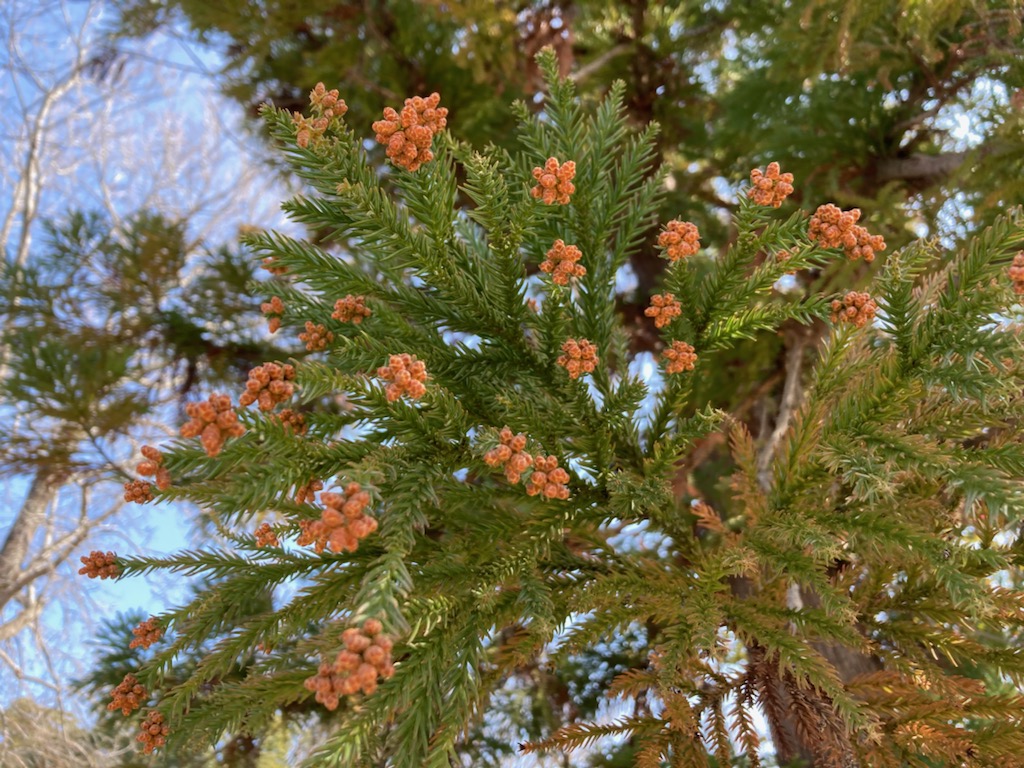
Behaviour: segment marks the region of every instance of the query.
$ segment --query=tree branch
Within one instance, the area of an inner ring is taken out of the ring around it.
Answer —
[[[778,446],[788,429],[793,412],[799,407],[802,395],[801,376],[803,355],[807,342],[803,336],[796,336],[787,353],[785,367],[786,375],[781,402],[774,429],[768,439],[762,447],[757,459],[757,473],[758,483],[763,491],[767,492],[771,487],[771,464]]]
[[[909,181],[937,181],[957,171],[971,155],[986,154],[992,150],[977,150],[930,155],[919,153],[903,158],[890,158],[882,160],[878,163],[876,173],[878,180],[882,182],[898,180]]]
[[[29,489],[28,493],[9,530],[0,551],[0,609],[17,591],[15,585],[19,583],[24,564],[32,539],[45,520],[46,510],[52,502],[64,480],[63,471],[55,467],[42,466],[37,472]]]

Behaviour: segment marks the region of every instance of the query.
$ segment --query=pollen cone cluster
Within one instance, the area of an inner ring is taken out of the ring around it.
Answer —
[[[1024,294],[1024,251],[1016,254],[1011,265],[1008,270],[1008,275],[1012,282],[1015,294]]]
[[[369,695],[376,691],[379,678],[390,679],[395,672],[391,656],[394,641],[382,632],[381,622],[370,618],[359,628],[349,628],[343,632],[342,637],[345,647],[338,655],[333,664],[321,664],[317,674],[307,679],[304,684],[307,690],[314,691],[316,700],[330,710],[336,709],[342,696],[354,695],[359,692]]]
[[[500,432],[499,437],[500,443],[484,455],[484,461],[491,467],[502,467],[509,483],[519,483],[525,471],[533,470],[527,479],[527,495],[542,495],[548,498],[567,499],[569,494],[567,484],[570,479],[568,473],[558,466],[558,459],[554,456],[533,456],[525,450],[527,439],[524,433],[513,434],[510,428],[505,425]]]
[[[315,501],[315,493],[323,489],[323,482],[319,480],[311,480],[307,483],[296,487],[295,503],[300,505],[309,502]]]
[[[162,491],[168,489],[171,484],[171,479],[169,471],[163,465],[163,457],[159,450],[151,446],[146,445],[141,447],[141,452],[147,460],[139,463],[136,468],[138,473],[144,476],[151,476],[155,477],[155,483],[158,489]]]
[[[383,120],[374,122],[372,127],[376,134],[376,140],[386,146],[386,155],[395,165],[413,172],[419,169],[423,163],[429,162],[434,156],[430,148],[434,135],[445,129],[448,110],[439,106],[440,96],[436,92],[425,98],[417,97],[406,99],[401,114],[389,106],[383,110]]]
[[[675,374],[694,369],[697,359],[694,347],[686,342],[678,341],[673,341],[671,347],[665,350],[663,354],[664,358],[669,361],[666,370],[667,374]]]
[[[135,676],[127,673],[123,679],[111,692],[113,701],[107,705],[107,709],[111,711],[121,710],[122,714],[126,716],[131,714],[131,712],[141,707],[147,698],[147,690],[140,684]]]
[[[534,470],[529,477],[526,491],[529,496],[541,495],[550,499],[569,499],[569,490],[566,484],[570,479],[568,473],[558,466],[558,458],[552,455],[548,456],[539,455],[534,458]]]
[[[169,726],[165,724],[163,715],[156,710],[150,710],[141,726],[141,732],[136,739],[143,744],[143,750],[146,754],[150,754],[156,749],[162,747],[166,744],[166,738],[169,733]]]
[[[575,379],[583,374],[592,372],[596,367],[598,360],[595,345],[585,338],[577,340],[570,338],[561,347],[564,354],[558,357],[557,364],[563,367],[568,371],[570,378]]]
[[[405,353],[390,356],[388,365],[380,367],[377,372],[379,377],[389,383],[386,389],[386,396],[388,401],[394,401],[407,394],[411,399],[417,399],[426,393],[425,383],[429,377],[426,372],[425,363],[417,359],[415,355]]]
[[[531,190],[532,197],[540,199],[546,204],[569,204],[571,195],[575,192],[575,185],[571,182],[575,175],[576,167],[574,161],[567,161],[561,164],[555,157],[550,157],[543,167],[535,167],[532,171],[533,177],[538,183]]]
[[[539,264],[540,271],[551,274],[553,283],[563,286],[567,285],[571,277],[581,277],[586,275],[586,268],[577,263],[582,256],[580,249],[574,245],[566,245],[563,240],[557,239],[546,255],[546,259]]]
[[[285,307],[279,296],[273,296],[269,301],[261,304],[261,312],[268,317],[268,329],[270,333],[274,333],[280,328],[282,317],[285,311]]]
[[[290,398],[294,392],[294,386],[291,382],[295,379],[296,372],[293,366],[289,364],[266,363],[252,369],[249,373],[245,390],[239,399],[239,404],[244,407],[256,402],[261,411],[271,411],[274,407]]]
[[[800,253],[800,248],[793,248],[788,250],[782,250],[775,253],[775,261],[780,264],[785,264]],[[788,270],[785,274],[792,275],[796,274],[796,270]]]
[[[748,192],[748,196],[755,204],[763,206],[779,207],[788,195],[794,191],[793,182],[794,178],[792,173],[781,173],[780,164],[771,161],[764,172],[757,168],[753,169],[750,174],[751,186]]]
[[[377,528],[376,520],[363,512],[370,503],[370,494],[361,489],[360,483],[348,483],[343,493],[325,492],[321,494],[321,501],[325,507],[319,520],[300,522],[302,531],[297,540],[298,544],[303,546],[312,544],[319,555],[326,547],[336,553],[343,551],[352,552],[356,551],[359,541],[373,533]]]
[[[262,547],[274,547],[279,546],[280,542],[275,532],[272,528],[269,523],[264,522],[255,529],[254,534],[257,546]]]
[[[281,266],[277,264],[275,257],[271,256],[263,259],[261,265],[263,269],[273,275],[278,276],[286,274],[288,270],[287,267]]]
[[[78,573],[87,577],[104,579],[117,577],[121,572],[117,564],[117,558],[115,553],[111,552],[92,551],[88,556],[83,556],[79,559],[83,564]]]
[[[143,621],[132,630],[134,638],[129,644],[129,648],[134,648],[139,647],[147,649],[161,638],[163,634],[163,630],[159,625],[155,617],[151,617]]]
[[[198,436],[208,456],[213,457],[219,455],[228,437],[238,437],[245,433],[245,427],[240,423],[227,395],[211,394],[206,402],[186,404],[186,414],[190,417],[190,421],[183,425],[180,433],[182,437],[189,438]]]
[[[296,142],[299,147],[305,148],[319,141],[335,121],[340,121],[348,109],[346,103],[339,98],[339,92],[335,89],[327,90],[322,82],[318,82],[309,95],[312,115],[308,118],[297,112],[293,113],[293,123],[296,128]]]
[[[499,434],[500,444],[487,452],[484,456],[484,462],[493,467],[502,467],[509,482],[518,483],[521,478],[521,474],[531,467],[533,457],[524,450],[528,441],[524,433],[513,434],[510,428],[505,425]]]
[[[124,492],[123,498],[125,502],[142,504],[153,500],[152,486],[149,482],[142,480],[127,481],[123,486]]]
[[[299,334],[299,339],[304,342],[307,351],[323,351],[334,339],[334,334],[330,331],[322,324],[315,324],[310,321],[306,321],[305,326],[305,331]]]
[[[862,327],[873,319],[877,311],[877,305],[868,293],[851,291],[846,293],[842,300],[834,300],[831,305],[833,322],[841,321],[851,323],[857,327]]]
[[[667,325],[675,318],[681,315],[681,305],[675,297],[673,293],[669,292],[664,294],[658,294],[651,297],[651,306],[645,309],[645,316],[654,318],[656,328],[661,328]]]
[[[348,294],[342,299],[338,299],[335,303],[334,310],[332,313],[332,318],[341,322],[350,322],[357,325],[361,323],[364,318],[369,317],[372,313],[370,309],[365,305],[365,297]]]
[[[283,409],[277,415],[277,420],[285,431],[298,435],[304,434],[308,428],[305,417],[303,414],[292,409]]]
[[[693,223],[673,220],[666,225],[666,229],[659,235],[658,246],[665,250],[667,257],[673,262],[697,253],[700,249],[699,234],[698,228]]]
[[[870,235],[864,227],[857,224],[862,212],[857,208],[844,212],[832,203],[819,206],[809,221],[808,237],[824,248],[842,248],[849,259],[854,260],[862,257],[867,263],[873,261],[877,252],[884,251],[887,246],[880,235]]]

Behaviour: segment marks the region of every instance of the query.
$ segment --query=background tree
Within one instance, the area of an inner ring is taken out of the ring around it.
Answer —
[[[383,106],[409,94],[443,93],[452,110],[454,135],[479,145],[488,142],[511,146],[513,119],[508,103],[535,94],[541,81],[532,56],[546,44],[557,48],[561,73],[571,75],[585,94],[604,94],[613,80],[626,81],[626,108],[637,125],[656,119],[662,127],[657,148],[670,167],[666,210],[683,211],[709,233],[737,203],[728,190],[734,179],[769,158],[784,158],[797,179],[797,199],[830,199],[862,207],[898,245],[910,238],[906,225],[960,237],[1019,195],[1024,74],[1021,54],[1021,14],[1015,3],[821,2],[770,4],[599,0],[441,3],[430,0],[288,4],[220,3],[216,7],[194,0],[163,0],[157,3],[122,0],[124,30],[138,35],[182,17],[200,37],[226,53],[226,91],[254,111],[265,100],[291,111],[302,109],[310,83],[346,84],[351,123],[368,126]],[[642,251],[632,259],[643,290],[652,284],[658,265]]]
[[[0,8],[0,238],[0,417],[5,427],[0,467],[5,502],[0,511],[0,707],[34,695],[41,707],[66,711],[70,723],[81,713],[66,685],[87,661],[80,634],[89,622],[89,601],[74,575],[81,546],[112,537],[144,545],[155,522],[123,509],[122,486],[139,442],[161,435],[160,424],[195,385],[215,380],[236,380],[266,348],[257,305],[244,290],[255,266],[236,249],[207,246],[233,235],[243,216],[259,217],[265,209],[253,203],[257,163],[233,168],[228,163],[241,141],[214,145],[201,139],[215,116],[202,114],[203,101],[195,94],[175,104],[191,113],[160,120],[162,101],[183,77],[167,78],[170,68],[183,66],[155,38],[112,60],[99,56],[99,30],[106,3],[6,2]],[[232,124],[229,110],[217,116],[219,127]],[[194,313],[198,301],[211,313],[207,318]]]
[[[0,743],[0,759],[3,765],[13,768],[42,768],[47,765],[56,768],[98,768],[106,763],[107,756],[99,742],[68,713],[56,708],[48,708],[28,698],[21,698],[13,701],[5,707],[1,716],[4,738]]]
[[[362,151],[365,135],[348,127],[337,94],[315,89],[309,118],[268,111],[268,123],[311,192],[286,204],[294,219],[358,245],[359,258],[335,255],[313,244],[268,232],[247,239],[282,270],[275,319],[307,344],[296,372],[266,365],[250,373],[253,389],[273,395],[248,412],[215,395],[198,408],[164,458],[175,481],[162,498],[187,498],[212,510],[232,546],[148,559],[97,555],[95,565],[125,575],[167,570],[213,577],[197,599],[156,618],[171,640],[138,673],[153,696],[145,718],[170,724],[170,751],[198,736],[214,742],[224,731],[259,730],[289,704],[314,698],[343,719],[314,759],[320,764],[420,766],[498,758],[498,750],[462,738],[472,726],[508,737],[488,706],[523,670],[546,669],[531,685],[573,678],[560,671],[618,657],[595,686],[629,708],[617,722],[592,724],[558,694],[543,703],[544,713],[571,721],[524,751],[588,747],[605,736],[625,737],[636,766],[703,765],[760,760],[754,712],[766,716],[776,759],[830,766],[976,763],[996,766],[1021,753],[1020,591],[1015,585],[1021,485],[1019,292],[1024,290],[1024,228],[1015,209],[955,254],[924,242],[893,252],[870,281],[871,293],[833,289],[844,264],[871,262],[885,247],[853,214],[822,204],[813,215],[775,210],[793,191],[775,166],[736,207],[734,241],[702,257],[697,227],[674,219],[656,237],[666,265],[652,310],[661,365],[645,375],[617,305],[621,271],[631,253],[654,233],[664,180],[657,168],[653,126],[632,137],[626,127],[620,86],[587,118],[550,52],[539,57],[550,89],[541,121],[519,107],[521,151],[473,148],[450,138],[435,101],[409,100],[420,131],[388,114],[374,128],[396,166],[387,185]],[[740,408],[726,412],[710,375],[742,359],[747,398],[780,384],[779,410],[758,423]],[[790,337],[781,381],[750,344],[782,333]],[[273,608],[254,615],[242,609],[255,589],[274,588]],[[296,391],[307,412],[301,427],[282,410]],[[693,458],[726,440],[713,474]],[[183,682],[175,660],[195,651],[204,657]],[[337,478],[340,489],[313,499],[314,480]],[[267,509],[277,512],[275,527],[250,530]],[[255,656],[243,679],[225,676]]]
[[[119,230],[101,216],[74,213],[66,223],[49,225],[48,238],[27,266],[3,274],[4,295],[17,297],[1,306],[8,325],[3,342],[7,351],[2,389],[12,426],[0,455],[6,472],[32,477],[25,503],[9,528],[0,555],[4,576],[0,606],[4,606],[67,559],[94,527],[100,525],[120,508],[120,503],[94,518],[95,506],[82,497],[81,515],[68,520],[56,509],[56,518],[47,514],[60,490],[76,478],[84,495],[114,467],[127,479],[130,473],[115,459],[141,420],[200,381],[196,372],[223,377],[263,356],[263,348],[244,337],[253,329],[238,325],[240,310],[245,310],[244,287],[252,268],[229,251],[203,255],[206,263],[198,263],[185,242],[184,226],[145,212],[128,221],[126,230]],[[185,314],[191,300],[208,299],[210,309],[224,312],[211,333]],[[29,609],[22,619],[4,624],[8,638],[34,613]],[[182,274],[190,258],[191,279],[185,281]]]

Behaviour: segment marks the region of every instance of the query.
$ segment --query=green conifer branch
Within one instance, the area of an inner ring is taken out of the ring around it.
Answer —
[[[174,635],[141,668],[182,743],[236,729],[267,727],[280,707],[337,706],[340,726],[312,760],[323,765],[447,766],[467,748],[468,735],[489,731],[488,706],[507,679],[555,644],[547,663],[562,671],[584,658],[624,654],[594,686],[644,706],[617,726],[543,724],[528,751],[591,746],[605,736],[632,735],[636,765],[704,765],[760,744],[751,712],[760,707],[776,734],[795,733],[816,749],[852,755],[910,755],[910,728],[933,728],[936,754],[958,754],[956,724],[976,749],[1020,745],[986,703],[947,705],[947,695],[987,701],[960,673],[1024,675],[1009,640],[1022,624],[1016,591],[992,586],[1021,561],[1019,546],[1008,542],[1021,506],[1019,335],[1008,330],[1009,256],[1024,243],[1020,214],[1011,212],[935,278],[935,249],[917,246],[892,255],[871,288],[881,307],[823,296],[837,253],[853,248],[796,213],[784,218],[744,194],[736,210],[737,242],[705,259],[696,253],[693,226],[675,222],[658,245],[670,261],[659,283],[681,303],[682,316],[657,315],[660,383],[636,376],[628,331],[616,310],[617,275],[629,256],[650,238],[665,184],[653,165],[655,128],[631,136],[623,118],[621,85],[588,117],[546,53],[539,60],[549,88],[540,117],[519,106],[524,152],[474,151],[442,134],[428,136],[436,156],[413,171],[397,167],[383,180],[368,163],[358,135],[338,122],[298,147],[291,117],[268,110],[269,127],[313,192],[285,207],[292,218],[329,234],[320,246],[266,232],[249,237],[250,247],[288,272],[261,286],[282,297],[289,331],[321,323],[332,337],[297,357],[291,404],[301,408],[306,430],[287,428],[274,411],[241,413],[242,433],[215,444],[177,441],[164,451],[173,482],[160,498],[188,499],[207,507],[227,549],[116,561],[123,576],[170,570],[206,579],[194,601],[161,617]],[[768,341],[767,361],[782,347],[770,337],[801,324],[808,352],[764,386],[760,425],[722,365]],[[853,658],[896,687],[920,676],[936,688],[907,709],[839,669],[836,658]],[[575,191],[545,196],[531,171],[550,157],[576,163]],[[533,272],[559,239],[580,248],[586,273]],[[247,530],[253,516],[270,514],[273,533],[315,548],[310,552]],[[570,338],[594,343],[593,370],[569,359]],[[369,311],[357,324],[333,303],[358,293]],[[352,683],[351,658],[373,678],[332,698],[331,686]],[[774,291],[789,271],[798,273],[796,299]],[[329,484],[320,497],[295,494],[314,480]],[[382,639],[369,663],[370,635]]]

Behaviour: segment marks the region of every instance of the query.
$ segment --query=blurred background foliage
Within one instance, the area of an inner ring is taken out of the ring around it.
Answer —
[[[919,233],[963,235],[1020,197],[1024,139],[1024,66],[1021,6],[1013,0],[983,3],[970,0],[807,0],[785,3],[716,0],[701,2],[652,2],[648,0],[573,0],[564,2],[411,0],[207,3],[202,0],[122,0],[121,33],[142,36],[163,25],[185,22],[198,38],[225,55],[224,91],[254,113],[262,102],[302,111],[311,85],[318,81],[339,89],[349,105],[348,123],[368,129],[384,105],[396,105],[409,95],[438,91],[450,110],[449,131],[477,145],[512,142],[512,99],[530,99],[541,85],[533,57],[545,45],[555,46],[564,74],[573,76],[582,94],[599,98],[616,78],[626,81],[628,111],[639,125],[655,120],[661,124],[660,151],[673,170],[666,210],[692,219],[718,241],[725,211],[736,205],[730,189],[754,167],[776,159],[798,179],[795,203],[855,205],[897,246]]]

